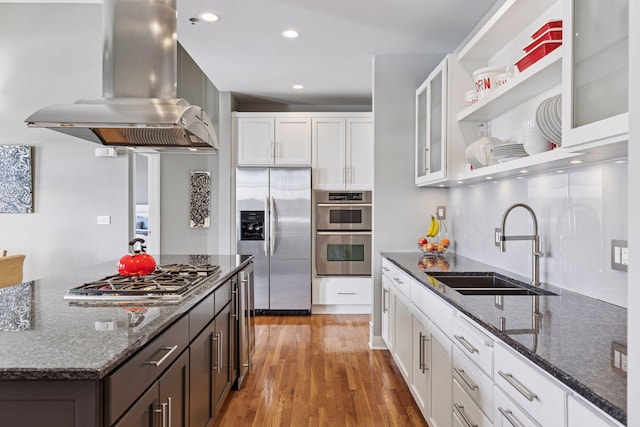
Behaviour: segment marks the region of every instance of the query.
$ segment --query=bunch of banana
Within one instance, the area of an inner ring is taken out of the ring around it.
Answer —
[[[433,237],[437,236],[440,229],[440,221],[433,215],[431,215],[431,222],[428,230],[426,236],[429,237]]]

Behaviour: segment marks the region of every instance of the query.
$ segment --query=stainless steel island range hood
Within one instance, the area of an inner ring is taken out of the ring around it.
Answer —
[[[108,146],[118,147],[183,148],[217,150],[218,142],[212,122],[201,107],[192,105],[183,99],[177,99],[177,24],[175,0],[104,0],[103,7],[104,37],[103,62],[103,99],[91,100],[80,100],[72,104],[47,106],[37,111],[24,121],[31,127],[44,127]]]

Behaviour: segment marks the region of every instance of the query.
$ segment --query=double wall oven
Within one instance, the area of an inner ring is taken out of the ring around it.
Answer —
[[[372,208],[372,191],[335,191],[315,190],[316,216],[315,226],[316,230],[316,276],[371,276]]]

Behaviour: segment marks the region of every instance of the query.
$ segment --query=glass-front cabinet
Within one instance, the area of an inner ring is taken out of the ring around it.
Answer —
[[[447,72],[447,57],[434,70],[416,92],[416,185],[423,185],[436,182],[443,179],[446,175],[446,152],[445,147],[447,124],[446,126],[447,110],[446,94]]]
[[[629,0],[565,0],[564,5],[563,44],[568,46],[563,65],[563,147],[567,147],[586,144],[597,146],[614,142],[624,141],[628,140],[628,98],[629,20],[628,16]]]

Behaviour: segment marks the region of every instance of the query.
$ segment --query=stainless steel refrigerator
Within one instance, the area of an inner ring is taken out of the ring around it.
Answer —
[[[309,314],[311,309],[311,168],[275,168],[239,167],[236,174],[237,232],[237,254],[254,254],[254,291],[255,309],[257,313],[287,314]]]

